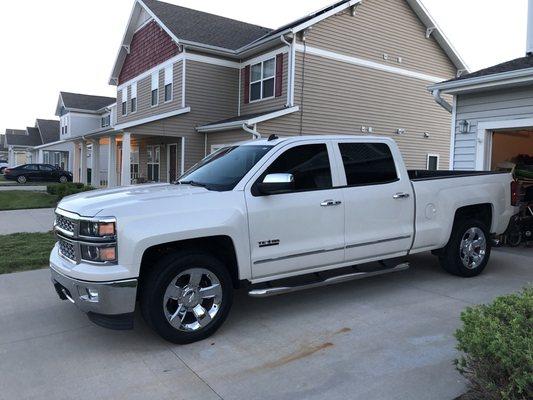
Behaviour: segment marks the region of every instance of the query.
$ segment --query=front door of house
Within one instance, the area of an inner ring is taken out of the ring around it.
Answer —
[[[177,164],[177,144],[170,144],[169,147],[169,182],[172,182],[171,183],[176,181],[178,177]]]

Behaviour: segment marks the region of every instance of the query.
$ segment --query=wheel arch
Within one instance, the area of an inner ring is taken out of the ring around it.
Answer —
[[[143,277],[149,270],[151,265],[155,264],[157,259],[169,254],[182,250],[189,249],[195,249],[208,252],[225,264],[230,274],[234,287],[238,288],[240,284],[239,265],[234,241],[230,236],[224,235],[217,235],[198,238],[179,240],[154,245],[145,249],[142,256],[139,273],[139,279],[142,283]]]
[[[455,227],[457,223],[464,220],[469,218],[476,219],[480,221],[486,226],[490,233],[492,232],[493,220],[493,205],[490,203],[478,203],[480,204],[475,204],[461,207],[456,210],[454,217],[454,222],[453,226]]]

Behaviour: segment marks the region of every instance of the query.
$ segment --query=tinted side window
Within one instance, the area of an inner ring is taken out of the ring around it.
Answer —
[[[289,149],[282,154],[274,161],[263,175],[261,179],[268,174],[281,173],[289,173],[294,175],[295,191],[323,189],[332,188],[332,180],[330,164],[326,144],[312,144],[299,146]]]
[[[38,170],[37,166],[32,164],[28,164],[21,167],[21,169],[28,170]]]
[[[348,186],[387,183],[396,181],[398,178],[393,157],[391,152],[389,146],[383,143],[340,143],[339,146],[342,157],[345,170]]]
[[[48,165],[39,165],[40,170],[42,171],[46,171],[50,172],[54,171],[54,168],[52,166]]]

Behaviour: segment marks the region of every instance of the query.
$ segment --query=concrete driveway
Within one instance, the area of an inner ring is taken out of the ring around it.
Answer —
[[[203,342],[185,346],[170,345],[153,334],[138,315],[135,330],[123,332],[109,331],[93,325],[69,303],[59,301],[50,284],[47,270],[0,276],[0,399],[266,399],[452,399],[465,391],[465,382],[451,364],[456,355],[453,333],[460,324],[460,311],[472,304],[488,302],[497,296],[518,290],[533,280],[533,250],[525,250],[496,251],[485,273],[476,279],[455,278],[440,270],[434,257],[428,254],[413,257],[411,270],[394,275],[381,277],[267,299],[252,299],[239,291],[230,318],[215,336]]]
[[[53,208],[45,208],[43,209],[32,209],[18,210],[0,211],[0,235],[16,233],[37,232],[47,232],[52,230],[55,216]]]

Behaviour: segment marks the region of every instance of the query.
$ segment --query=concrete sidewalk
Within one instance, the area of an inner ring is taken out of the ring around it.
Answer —
[[[54,209],[50,208],[45,208],[43,209],[13,210],[7,211],[0,211],[0,235],[25,232],[47,232],[53,229],[54,215]]]
[[[454,368],[453,361],[457,354],[453,333],[460,325],[459,314],[468,305],[490,302],[494,297],[518,290],[533,280],[533,251],[521,249],[514,254],[495,250],[491,262],[483,275],[470,280],[448,275],[439,268],[436,258],[428,254],[412,257],[412,269],[401,273],[266,299],[250,299],[243,290],[237,293],[233,309],[226,323],[216,335],[202,342],[184,346],[167,343],[154,334],[137,314],[135,330],[118,332],[97,327],[69,303],[60,301],[51,286],[48,271],[43,270],[0,276],[0,399],[202,399],[425,399],[451,400],[465,391],[466,383]]]
[[[16,183],[12,185],[6,185],[4,184],[0,185],[0,191],[30,191],[45,192],[47,189],[47,187],[42,185],[38,186],[28,185],[29,186],[21,185],[17,185]]]

